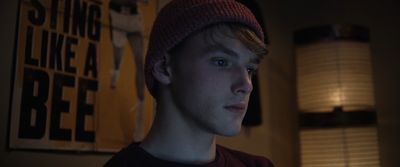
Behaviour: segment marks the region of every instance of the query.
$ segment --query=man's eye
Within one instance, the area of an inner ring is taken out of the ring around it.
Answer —
[[[218,59],[214,59],[213,62],[214,64],[221,67],[225,67],[228,66],[228,61],[224,59],[220,58],[216,58]]]
[[[248,74],[251,76],[255,75],[257,71],[256,69],[252,67],[248,67],[247,70]]]

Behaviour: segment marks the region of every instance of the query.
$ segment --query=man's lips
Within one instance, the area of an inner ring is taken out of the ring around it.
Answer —
[[[227,109],[229,111],[237,113],[244,113],[246,109],[246,104],[244,103],[238,103],[236,104],[228,105],[223,108]]]

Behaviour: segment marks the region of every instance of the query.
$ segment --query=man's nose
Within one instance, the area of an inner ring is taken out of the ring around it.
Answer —
[[[247,68],[241,68],[240,70],[236,70],[236,71],[233,75],[234,81],[231,88],[233,93],[239,95],[239,94],[246,95],[250,94],[253,88],[251,77],[252,76],[248,73]]]

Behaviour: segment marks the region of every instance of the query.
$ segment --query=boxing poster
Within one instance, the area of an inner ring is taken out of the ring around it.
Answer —
[[[143,139],[150,127],[153,118],[154,102],[144,86],[144,79],[142,74],[145,51],[151,27],[159,7],[159,2],[154,0],[20,0],[19,6],[15,44],[12,86],[10,94],[9,148],[16,149],[88,151],[115,152],[133,141],[139,141]]]

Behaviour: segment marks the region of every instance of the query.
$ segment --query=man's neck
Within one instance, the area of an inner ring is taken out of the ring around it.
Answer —
[[[214,161],[216,154],[216,138],[214,134],[206,133],[201,129],[194,128],[193,122],[187,122],[187,119],[178,112],[177,112],[175,107],[171,107],[163,104],[158,104],[156,116],[151,129],[148,135],[140,145],[145,150],[154,156],[161,159],[176,162],[190,164],[203,164]]]

